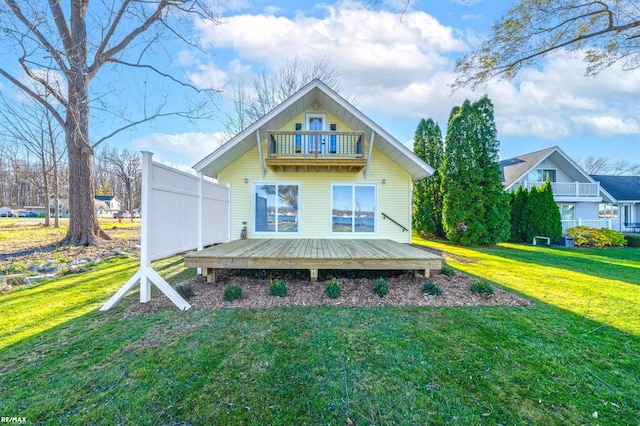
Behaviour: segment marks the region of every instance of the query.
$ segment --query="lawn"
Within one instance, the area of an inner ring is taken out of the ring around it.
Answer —
[[[627,312],[629,299],[638,306],[640,250],[557,250],[510,245],[489,249],[465,249],[441,243],[426,243],[444,251],[450,265],[537,300],[534,308],[369,308],[295,307],[273,309],[165,310],[148,317],[124,318],[124,306],[136,302],[137,294],[129,296],[106,314],[95,309],[135,271],[135,263],[125,258],[96,266],[95,271],[0,295],[0,303],[13,309],[0,317],[3,347],[0,351],[0,414],[26,417],[29,424],[352,424],[454,424],[637,425],[640,417],[640,332],[637,326],[638,310]],[[177,257],[153,265],[174,284],[193,272],[184,271]],[[586,278],[601,283],[597,295],[582,284]],[[604,297],[609,303],[596,303]]]

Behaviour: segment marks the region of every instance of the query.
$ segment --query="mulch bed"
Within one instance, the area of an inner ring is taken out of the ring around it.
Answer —
[[[193,309],[258,308],[266,308],[288,306],[312,306],[325,305],[341,307],[418,306],[436,306],[453,307],[476,306],[509,306],[532,307],[533,302],[495,287],[493,295],[483,295],[472,292],[469,287],[478,280],[459,272],[452,276],[447,276],[438,271],[433,271],[430,278],[419,277],[399,271],[378,271],[367,276],[358,276],[358,272],[340,271],[335,274],[325,273],[318,282],[311,282],[292,271],[268,271],[220,270],[216,284],[208,284],[205,278],[199,277],[179,285],[191,285],[196,295],[188,300]],[[131,316],[149,315],[161,309],[176,309],[166,296],[162,295],[145,304],[134,304],[126,309],[124,315]],[[268,291],[269,279],[284,278],[289,293],[285,297],[271,296]],[[335,299],[329,298],[324,292],[325,281],[335,276],[341,286],[341,295]],[[389,293],[383,297],[374,294],[371,288],[372,280],[382,275],[389,283]],[[223,300],[224,287],[234,283],[242,288],[242,299],[231,302]],[[428,281],[436,283],[442,290],[442,294],[438,296],[425,295],[422,290],[423,284]]]

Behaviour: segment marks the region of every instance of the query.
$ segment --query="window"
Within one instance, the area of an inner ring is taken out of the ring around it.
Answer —
[[[255,184],[254,189],[254,197],[255,201],[254,208],[255,219],[254,226],[255,232],[274,232],[279,233],[298,232],[298,204],[299,186],[287,184]]]
[[[573,204],[560,204],[559,207],[561,216],[561,220],[574,220],[575,218],[575,205]]]
[[[529,182],[546,182],[547,180],[550,182],[556,182],[556,170],[552,169],[536,169],[529,172],[528,177]]]
[[[618,218],[618,205],[604,203],[600,203],[599,206],[599,218]]]
[[[375,185],[363,185],[337,184],[332,186],[332,232],[341,233],[375,233],[376,188]]]

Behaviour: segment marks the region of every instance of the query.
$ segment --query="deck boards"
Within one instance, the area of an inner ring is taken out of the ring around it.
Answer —
[[[420,271],[426,275],[430,269],[440,269],[443,261],[441,257],[414,247],[389,240],[357,239],[248,239],[246,240],[237,240],[211,247],[185,256],[185,266],[202,268],[211,279],[215,281],[215,270],[221,268],[244,269],[310,269],[312,279],[317,276],[318,269],[400,269]]]

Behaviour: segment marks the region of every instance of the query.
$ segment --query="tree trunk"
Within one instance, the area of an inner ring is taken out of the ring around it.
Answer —
[[[69,210],[70,216],[69,227],[64,241],[76,242],[82,245],[89,245],[97,243],[100,238],[110,239],[106,233],[100,228],[94,206],[94,197],[92,163],[92,156],[80,147],[67,141],[67,146],[69,162]]]
[[[71,4],[71,10],[70,23],[72,46],[67,52],[69,63],[69,72],[66,73],[68,85],[68,96],[66,110],[65,138],[69,162],[69,204],[70,222],[65,241],[76,242],[82,245],[89,245],[97,243],[100,238],[111,239],[100,227],[95,210],[94,198],[93,165],[92,161],[93,153],[89,137],[89,102],[87,54],[86,11],[89,3],[85,1],[73,0]]]

